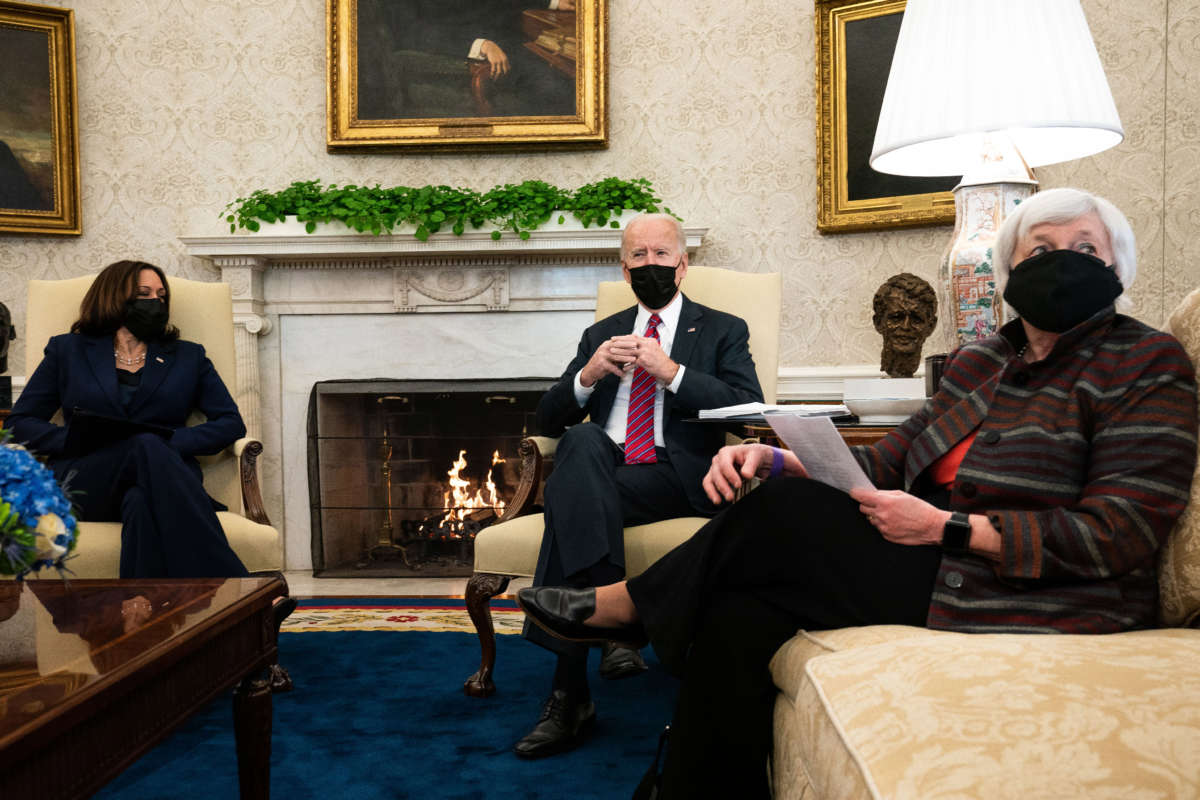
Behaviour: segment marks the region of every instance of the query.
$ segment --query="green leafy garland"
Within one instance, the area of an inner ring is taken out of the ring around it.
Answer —
[[[395,226],[406,224],[415,225],[415,237],[422,241],[444,228],[460,236],[469,224],[474,230],[489,224],[498,228],[491,233],[492,239],[500,239],[504,230],[512,231],[523,240],[530,238],[530,231],[550,221],[554,210],[568,211],[586,227],[591,225],[620,227],[615,218],[625,210],[673,213],[661,203],[648,179],[607,178],[569,192],[539,180],[498,186],[484,192],[446,186],[403,187],[323,186],[320,180],[298,181],[277,193],[261,189],[228,204],[222,213],[233,233],[238,227],[259,232],[262,222],[273,223],[293,214],[304,223],[307,233],[313,233],[318,223],[339,222],[360,233],[389,234]],[[556,222],[561,225],[566,219],[560,214]]]

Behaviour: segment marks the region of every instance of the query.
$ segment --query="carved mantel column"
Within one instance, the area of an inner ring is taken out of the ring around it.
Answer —
[[[258,337],[268,335],[272,329],[271,320],[264,312],[263,274],[267,266],[267,259],[250,256],[218,256],[213,259],[213,264],[221,270],[221,281],[230,285],[232,290],[236,362],[238,383],[235,393],[235,399],[242,414],[250,437],[262,438],[262,408],[261,385],[258,354]]]

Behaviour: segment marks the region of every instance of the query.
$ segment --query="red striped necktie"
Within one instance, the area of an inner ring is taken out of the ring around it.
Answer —
[[[654,413],[656,386],[656,380],[641,367],[637,367],[634,372],[630,394],[625,443],[625,464],[656,463],[654,428]],[[646,337],[659,341],[660,339],[657,327],[663,320],[656,314],[652,314],[649,319],[645,333]]]

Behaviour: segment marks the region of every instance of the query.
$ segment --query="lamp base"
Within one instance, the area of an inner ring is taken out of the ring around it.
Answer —
[[[1029,182],[1007,182],[968,184],[964,182],[954,189],[956,214],[954,236],[942,260],[939,272],[939,295],[947,350],[951,350],[966,342],[994,334],[1003,323],[1003,303],[996,291],[995,274],[992,262],[992,248],[1000,225],[1015,206],[1032,195],[1037,185]]]

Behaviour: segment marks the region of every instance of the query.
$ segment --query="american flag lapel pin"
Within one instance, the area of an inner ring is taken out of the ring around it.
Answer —
[[[157,357],[156,355],[155,360],[159,363],[165,363],[163,358],[161,357]]]
[[[692,327],[688,329],[687,332],[691,333],[696,331],[696,327]]]

